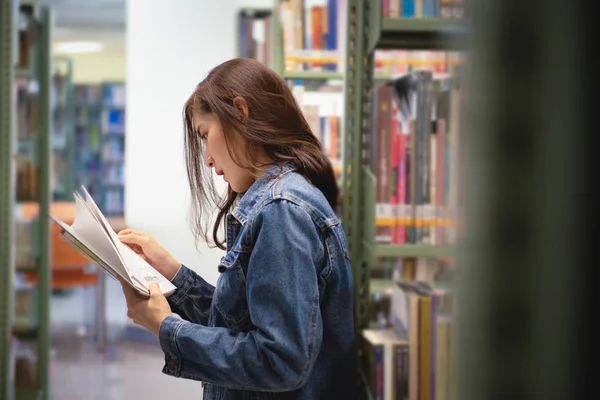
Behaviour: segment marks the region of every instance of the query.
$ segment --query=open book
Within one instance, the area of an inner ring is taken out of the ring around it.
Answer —
[[[73,225],[69,226],[52,215],[50,217],[62,228],[60,237],[71,246],[114,278],[125,282],[142,295],[149,295],[148,286],[154,282],[158,283],[162,293],[167,296],[177,289],[174,285],[137,254],[128,246],[122,243],[103,215],[86,189],[82,186],[85,199],[78,192],[74,193],[76,205],[76,213]]]

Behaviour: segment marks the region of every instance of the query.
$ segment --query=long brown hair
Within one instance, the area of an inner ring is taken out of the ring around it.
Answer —
[[[276,73],[258,61],[244,58],[236,58],[223,63],[211,70],[207,76],[197,87],[184,106],[185,154],[188,178],[192,197],[192,228],[197,238],[201,237],[209,242],[210,221],[203,214],[208,207],[218,207],[219,212],[212,228],[213,244],[224,250],[225,239],[218,239],[218,231],[224,217],[232,208],[239,196],[229,186],[227,195],[223,200],[216,192],[210,172],[204,163],[204,151],[201,139],[195,131],[192,118],[194,111],[202,113],[213,113],[220,121],[229,152],[235,164],[253,171],[265,166],[257,160],[258,149],[275,165],[291,164],[324,194],[332,208],[336,207],[339,191],[331,163],[323,151],[320,142],[312,131],[286,82]],[[247,115],[234,105],[234,98],[242,97],[247,106]],[[232,142],[246,144],[241,148],[232,149]]]

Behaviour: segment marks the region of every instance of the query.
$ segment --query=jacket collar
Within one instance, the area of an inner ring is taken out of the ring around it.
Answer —
[[[231,211],[231,215],[240,222],[241,225],[245,225],[254,207],[263,199],[265,195],[282,176],[295,169],[295,167],[289,164],[282,165],[284,166],[274,165],[270,165],[267,169],[252,185],[242,196],[237,206]]]

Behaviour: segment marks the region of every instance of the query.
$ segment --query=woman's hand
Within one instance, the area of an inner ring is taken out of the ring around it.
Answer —
[[[164,319],[172,314],[170,307],[166,299],[162,293],[157,283],[152,283],[149,288],[150,294],[149,298],[142,297],[135,290],[125,283],[122,283],[123,291],[125,295],[128,309],[127,316],[132,319],[134,323],[141,326],[149,331],[153,334],[158,337],[161,323]]]
[[[168,280],[172,280],[179,269],[181,264],[171,256],[169,252],[157,243],[155,239],[151,235],[132,229],[125,229],[118,233],[119,240],[126,244],[151,265]]]

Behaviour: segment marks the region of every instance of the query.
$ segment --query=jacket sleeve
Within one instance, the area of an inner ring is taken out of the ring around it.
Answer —
[[[324,251],[319,230],[305,210],[286,200],[276,200],[264,207],[251,225],[254,247],[250,256],[246,281],[246,292],[250,316],[255,329],[245,333],[235,333],[225,328],[201,326],[172,317],[166,318],[161,325],[159,335],[166,362],[163,372],[170,375],[207,382],[234,389],[264,391],[290,391],[302,387],[310,374],[321,347],[322,333],[317,266],[324,258]]]
[[[173,312],[179,315],[184,319],[198,324],[207,325],[213,296],[215,288],[193,271],[182,264],[180,269],[172,280],[172,282],[177,288],[175,292],[167,298]]]

